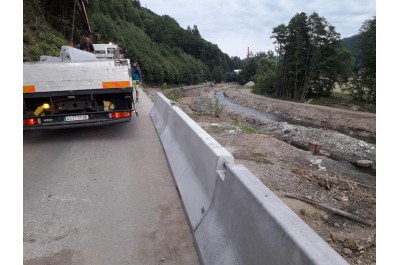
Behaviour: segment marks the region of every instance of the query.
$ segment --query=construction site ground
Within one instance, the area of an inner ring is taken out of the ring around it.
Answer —
[[[234,156],[236,164],[243,164],[314,230],[350,264],[376,264],[376,179],[375,114],[359,112],[341,108],[332,108],[300,103],[289,102],[252,94],[250,89],[232,83],[209,86],[183,87],[171,89],[144,88],[145,93],[153,99],[156,92],[164,93],[168,98],[176,101],[178,106],[185,112]],[[249,114],[218,102],[218,93],[231,102],[266,113],[272,114],[281,119],[272,119],[258,115]],[[310,143],[321,146],[321,151],[314,154],[309,150]],[[367,161],[369,169],[356,166],[358,161]]]

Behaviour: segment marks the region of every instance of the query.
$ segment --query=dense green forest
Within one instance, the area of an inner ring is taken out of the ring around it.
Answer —
[[[127,57],[138,61],[141,67],[144,79],[146,83],[160,84],[164,82],[178,84],[195,84],[208,80],[222,81],[225,73],[229,71],[229,56],[221,51],[218,46],[203,39],[196,25],[183,30],[173,18],[166,15],[160,16],[141,6],[140,0],[90,0],[87,9],[89,20],[93,34],[93,43],[117,43],[123,50]],[[68,45],[71,38],[75,44],[81,43],[84,35],[79,14],[74,8],[74,1],[54,0],[23,0],[24,14],[24,61],[37,61],[42,54],[58,56],[61,45]]]
[[[90,0],[87,9],[94,43],[117,43],[123,50],[127,57],[138,61],[141,66],[144,82],[148,84],[197,84],[208,80],[219,81],[238,81],[241,85],[253,80],[256,85],[252,92],[292,100],[303,101],[312,96],[330,96],[337,83],[346,89],[353,98],[375,103],[376,97],[375,81],[376,77],[376,18],[365,21],[357,35],[341,40],[340,35],[326,19],[315,12],[309,15],[303,12],[295,14],[287,25],[283,24],[275,26],[270,37],[274,41],[275,51],[260,52],[249,58],[230,57],[221,51],[218,46],[203,39],[197,25],[189,26],[184,30],[171,16],[160,16],[142,6],[139,0]],[[59,56],[60,45],[68,45],[71,39],[76,45],[81,42],[84,34],[79,13],[74,10],[74,0],[23,0],[24,14],[24,61],[38,60],[41,55]],[[234,74],[233,69],[241,69],[240,74]]]

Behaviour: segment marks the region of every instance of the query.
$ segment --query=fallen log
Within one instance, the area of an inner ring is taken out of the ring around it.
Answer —
[[[288,193],[284,193],[286,197],[296,199],[322,208],[330,211],[336,214],[361,223],[371,226],[375,226],[375,223],[364,219],[355,215],[335,208],[325,204],[297,195]]]

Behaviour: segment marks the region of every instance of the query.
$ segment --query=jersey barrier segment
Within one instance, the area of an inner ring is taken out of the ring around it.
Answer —
[[[217,265],[297,264],[339,265],[348,263],[256,177],[244,165],[235,165],[233,156],[178,107],[162,94],[157,92],[152,110],[150,114],[162,144],[177,187],[179,191],[194,238],[201,262],[206,265]]]

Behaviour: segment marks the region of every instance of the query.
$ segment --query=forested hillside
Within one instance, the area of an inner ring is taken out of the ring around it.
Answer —
[[[209,80],[221,81],[225,73],[229,71],[230,59],[228,55],[223,53],[216,45],[202,39],[200,32],[196,25],[183,30],[173,18],[165,15],[160,16],[141,6],[140,0],[90,0],[87,9],[89,20],[93,33],[93,43],[117,43],[124,51],[127,57],[138,61],[143,72],[144,82],[149,83],[160,84],[164,82],[178,84],[193,84]],[[39,59],[40,55],[48,55],[59,56],[60,45],[69,45],[71,38],[76,45],[82,41],[84,35],[79,14],[74,8],[74,1],[56,0],[23,0],[24,14],[24,61],[34,61]]]
[[[270,38],[275,43],[275,51],[261,52],[249,58],[230,57],[222,52],[217,46],[203,39],[197,25],[182,28],[174,18],[166,15],[160,16],[142,6],[139,0],[89,0],[87,11],[93,34],[93,43],[116,43],[121,47],[128,58],[138,61],[142,70],[144,82],[148,84],[197,84],[208,80],[219,81],[237,81],[242,84],[252,81],[256,84],[252,92],[293,100],[304,101],[313,95],[330,96],[337,83],[349,92],[354,99],[376,102],[376,17],[366,20],[361,26],[358,35],[341,40],[339,32],[322,16],[315,12],[309,15],[303,12],[295,14],[288,24],[280,24],[273,28]],[[38,60],[41,55],[49,55],[58,56],[61,45],[68,45],[71,39],[77,45],[82,41],[84,34],[79,13],[74,11],[74,0],[24,0],[24,61]],[[234,74],[233,69],[241,69],[240,74]]]
[[[361,52],[359,47],[360,37],[359,35],[354,35],[350,37],[344,38],[341,40],[343,47],[344,47],[352,53],[355,58],[355,65],[359,65],[361,60],[360,55]]]

